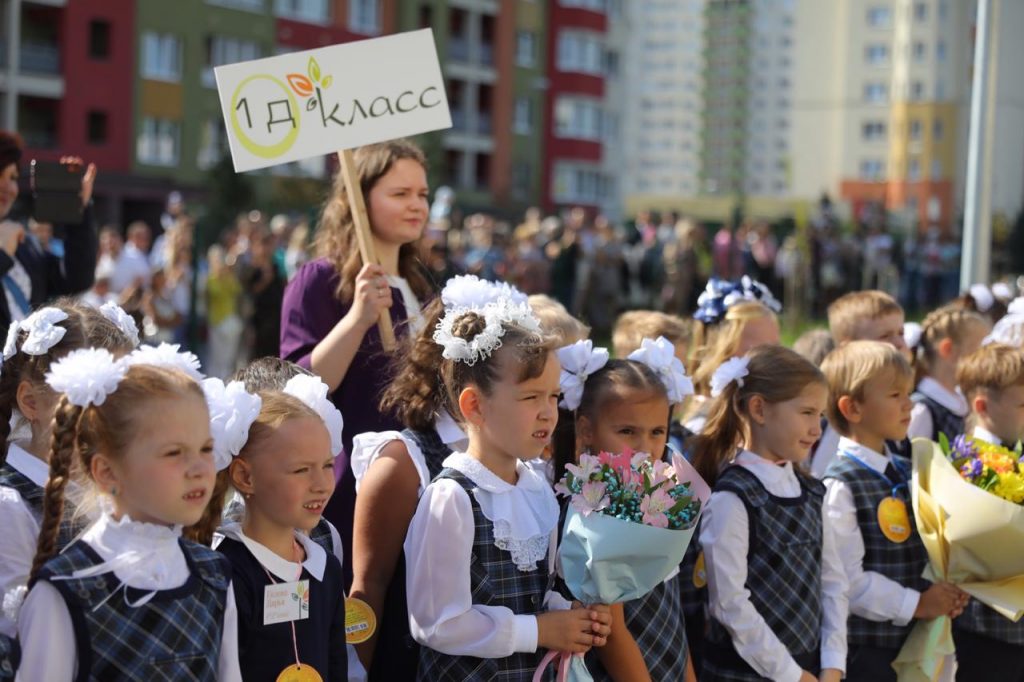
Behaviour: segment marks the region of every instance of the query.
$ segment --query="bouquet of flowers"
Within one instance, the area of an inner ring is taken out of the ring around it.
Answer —
[[[951,444],[944,438],[937,443],[921,438],[913,440],[913,474],[912,497],[916,525],[929,556],[926,579],[950,581],[1006,618],[1016,621],[1024,614],[1024,554],[1006,549],[1024,545],[1023,471],[1016,452],[961,436]],[[917,622],[894,664],[901,682],[951,679],[955,652],[949,617]]]
[[[674,455],[671,463],[652,459],[648,454],[627,452],[620,454],[582,455],[578,465],[567,465],[567,473],[555,487],[556,492],[571,499],[558,552],[559,568],[566,585],[575,598],[585,604],[610,604],[642,598],[676,570],[696,529],[702,507],[710,496],[710,489],[688,462],[679,454]],[[593,680],[580,657],[562,657],[561,678],[579,682]],[[543,662],[538,674],[559,652],[551,652]]]
[[[1003,499],[1019,505],[1024,504],[1024,468],[1020,444],[1013,450],[963,435],[958,436],[951,445],[944,434],[940,434],[939,444],[943,451],[957,469],[964,480]]]

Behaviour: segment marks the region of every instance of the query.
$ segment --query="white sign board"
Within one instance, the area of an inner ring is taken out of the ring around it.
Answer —
[[[444,83],[431,29],[422,30],[233,64],[214,68],[235,171],[239,172],[267,167],[392,139],[452,127]]]

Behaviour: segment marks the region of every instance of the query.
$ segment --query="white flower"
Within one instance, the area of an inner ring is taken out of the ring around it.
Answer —
[[[52,365],[46,376],[47,383],[53,390],[66,395],[71,404],[81,407],[92,405],[102,405],[110,394],[114,392],[127,371],[127,366],[123,361],[117,360],[108,350],[95,348],[86,348],[73,351]]]
[[[10,324],[3,353],[3,357],[4,361],[10,360],[17,352],[17,344],[18,336],[21,330],[19,321],[15,321]]]
[[[199,359],[193,353],[186,351],[180,351],[180,346],[175,344],[162,343],[158,346],[141,346],[126,357],[126,361],[129,366],[144,364],[170,368],[180,370],[198,382],[203,380]]]
[[[1024,297],[1017,297],[1009,304],[1008,309],[1008,314],[1024,314]]]
[[[560,405],[568,410],[576,410],[581,404],[585,383],[589,376],[605,366],[609,358],[608,350],[604,348],[594,348],[591,340],[581,340],[571,345],[559,348],[556,353],[561,364],[560,385],[563,395]]]
[[[995,302],[995,297],[987,285],[981,283],[972,285],[969,289],[969,293],[975,304],[979,312],[985,313],[991,309]]]
[[[214,444],[214,459],[217,471],[221,471],[229,466],[233,458],[238,455],[247,442],[250,428],[259,415],[262,405],[261,397],[246,392],[243,382],[234,381],[225,385],[220,378],[209,378],[201,381],[210,414],[210,426]]]
[[[645,338],[641,343],[641,347],[630,354],[627,359],[638,361],[646,365],[656,373],[665,385],[670,403],[680,403],[685,397],[694,394],[694,389],[692,381],[686,374],[684,365],[675,354],[675,346],[663,336],[653,340]]]
[[[289,379],[284,388],[284,392],[297,398],[309,407],[321,417],[330,435],[332,455],[337,456],[343,450],[342,434],[343,430],[343,419],[342,414],[328,398],[329,387],[318,377],[301,374]]]
[[[488,304],[496,301],[501,298],[507,298],[518,304],[527,304],[527,296],[514,287],[506,283],[496,283],[481,279],[473,275],[460,275],[449,279],[441,293],[441,299],[446,309],[452,309],[456,308],[479,311]]]
[[[735,357],[728,360],[716,369],[711,378],[711,393],[712,397],[718,397],[730,383],[735,381],[740,388],[744,385],[743,379],[749,375],[749,359],[745,357]]]
[[[21,330],[28,331],[28,336],[22,344],[20,350],[29,355],[37,356],[44,355],[59,342],[65,336],[67,329],[56,324],[68,319],[68,314],[58,308],[46,307],[38,310],[20,323]]]
[[[904,324],[903,336],[905,343],[909,349],[913,350],[918,346],[923,332],[922,326],[915,322],[908,322]]]
[[[115,303],[111,301],[103,304],[99,309],[100,313],[118,327],[131,341],[133,346],[137,347],[140,343],[139,331],[136,322],[125,310]]]

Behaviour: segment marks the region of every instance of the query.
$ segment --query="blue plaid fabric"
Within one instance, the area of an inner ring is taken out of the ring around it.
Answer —
[[[37,521],[41,524],[43,513],[44,488],[37,485],[22,473],[5,462],[0,468],[0,485],[16,490],[31,510]],[[65,496],[63,516],[59,527],[57,545],[57,552],[61,551],[77,537],[88,525],[86,518],[77,517],[75,506]]]
[[[230,572],[230,567],[225,557],[202,545],[180,540],[191,574],[184,586],[160,592],[144,605],[134,608],[126,604],[126,598],[136,601],[146,592],[121,587],[113,572],[79,579],[55,579],[103,563],[98,554],[84,541],[75,542],[44,565],[39,578],[50,582],[63,596],[71,615],[78,652],[77,682],[143,681],[147,682],[216,681]]]
[[[971,599],[961,616],[953,620],[953,628],[985,636],[1003,642],[1024,647],[1024,618],[1015,623],[976,599]]]
[[[679,584],[683,616],[687,638],[688,652],[693,661],[695,671],[700,671],[703,660],[703,647],[707,632],[708,617],[707,612],[707,598],[706,571],[699,578],[696,573],[698,559],[703,551],[699,542],[700,524],[687,548],[680,566]]]
[[[495,546],[492,523],[483,515],[473,493],[476,484],[455,469],[443,469],[435,480],[445,478],[456,481],[466,492],[472,504],[475,528],[469,579],[473,603],[492,606],[505,606],[518,615],[535,615],[542,612],[549,576],[545,566],[540,566],[531,571],[520,571],[512,560],[510,553]],[[492,682],[530,682],[542,656],[542,652],[528,653],[516,653],[501,659],[485,659],[466,656],[452,656],[421,646],[417,680],[424,682]],[[554,680],[554,671],[550,667],[544,680]],[[451,576],[451,580],[461,580],[461,576]]]
[[[685,680],[687,645],[680,593],[680,575],[660,584],[644,597],[623,603],[626,626],[640,649],[652,680]],[[596,682],[609,682],[613,680],[600,663],[596,649],[587,654],[587,666]]]
[[[310,532],[309,538],[319,545],[331,555],[334,555],[334,543],[333,536],[330,529],[330,524],[326,519],[322,518]]]
[[[20,655],[20,649],[17,640],[11,638],[5,635],[0,635],[0,682],[9,682],[14,680],[16,671],[18,667]]]
[[[929,438],[934,441],[938,441],[938,433],[944,433],[951,443],[956,436],[965,432],[965,418],[957,415],[933,399],[919,392],[915,392],[911,397],[914,402],[925,405],[931,414],[933,425],[933,430]]]
[[[402,430],[402,435],[415,443],[420,449],[424,457],[431,478],[436,478],[443,468],[443,462],[453,452],[451,448],[443,442],[435,429],[424,431],[409,429]]]
[[[754,473],[741,466],[730,466],[724,471],[714,490],[732,492],[744,503],[749,519],[748,575],[745,587],[750,591],[750,600],[767,625],[797,660],[816,658],[819,650],[822,620],[821,583],[821,564],[823,531],[822,510],[824,487],[819,481],[799,476],[803,494],[795,498],[782,498],[771,495]],[[711,617],[701,679],[744,681],[754,682],[763,679],[734,651],[728,630]]]
[[[892,495],[892,485],[848,457],[839,456],[829,465],[824,478],[841,480],[851,491],[856,509],[858,525],[865,545],[863,570],[879,573],[904,586],[922,591],[930,585],[921,577],[928,560],[927,553],[916,529],[912,505],[906,499],[911,531],[910,539],[902,543],[891,542],[882,532],[879,526],[877,512],[880,502]],[[898,626],[890,622],[874,622],[851,614],[848,623],[848,640],[851,645],[897,649],[901,648],[913,625]],[[897,455],[889,455],[895,466],[907,472],[911,470],[910,461]]]

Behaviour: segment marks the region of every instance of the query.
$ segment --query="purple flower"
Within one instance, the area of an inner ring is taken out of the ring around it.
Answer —
[[[970,458],[961,467],[961,473],[963,477],[969,480],[973,480],[982,475],[984,470],[984,466],[980,459],[974,458]]]

